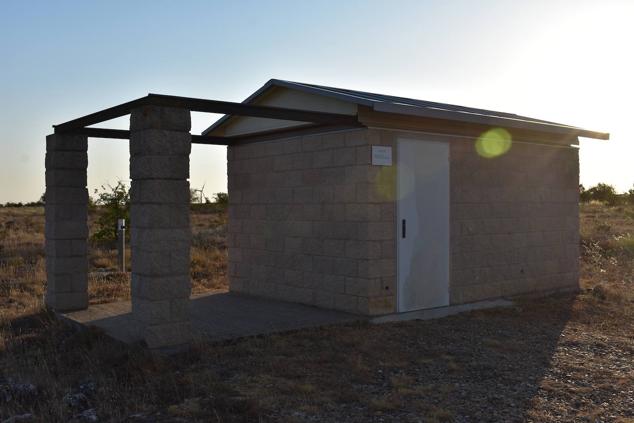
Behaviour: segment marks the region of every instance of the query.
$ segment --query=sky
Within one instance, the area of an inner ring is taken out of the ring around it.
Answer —
[[[634,134],[630,102],[634,96],[634,24],[634,1],[399,1],[159,1],[58,1],[0,0],[0,202],[37,200],[44,191],[45,136],[52,132],[53,125],[151,93],[160,93],[240,102],[272,77],[504,111],[612,133],[609,141],[581,139],[580,180],[586,187],[605,181],[623,192],[634,186]],[[121,140],[89,139],[88,189],[129,179],[127,141]],[[205,187],[205,195],[226,191],[226,147],[193,145],[190,183],[193,188]],[[219,116],[195,113],[192,117],[192,133],[200,133]],[[101,126],[127,128],[126,117]]]

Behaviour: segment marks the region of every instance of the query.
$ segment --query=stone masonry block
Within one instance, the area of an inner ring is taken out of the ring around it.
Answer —
[[[340,257],[345,255],[346,245],[346,241],[342,240],[332,239],[325,239],[323,243],[323,251],[325,255],[331,256]]]
[[[71,280],[71,292],[88,292],[88,277],[87,273],[73,273]]]
[[[388,314],[396,312],[396,304],[394,296],[386,296],[384,297],[372,297],[368,298],[368,309],[366,314],[373,315],[379,315]]]
[[[53,293],[60,293],[87,292],[87,274],[85,273],[52,273],[47,275],[47,291]]]
[[[191,197],[188,180],[175,180],[150,179],[146,180],[132,180],[130,195],[132,203],[157,204],[163,205],[170,204],[189,205]]]
[[[294,221],[292,222],[287,222],[286,229],[286,233],[290,236],[306,237],[312,235],[312,222],[308,221]]]
[[[86,256],[48,256],[46,262],[47,274],[51,275],[54,274],[86,274],[88,269],[88,261]]]
[[[313,135],[306,135],[301,138],[302,151],[308,152],[320,150],[323,136],[320,134]]]
[[[321,148],[324,149],[332,150],[344,147],[345,145],[345,132],[330,132],[332,133],[323,134],[321,144]]]
[[[189,320],[190,316],[190,305],[191,303],[189,298],[174,298],[170,300],[170,317],[172,321],[177,320]]]
[[[365,183],[373,181],[370,170],[369,166],[365,165],[361,165],[357,166],[349,166],[345,168],[345,182],[350,184]],[[351,197],[348,201],[352,200]]]
[[[139,155],[146,156],[174,156],[182,155],[189,156],[191,149],[191,135],[187,132],[156,129],[146,129],[144,130],[135,131],[131,134],[130,145],[130,154],[133,156]]]
[[[395,263],[395,259],[382,259],[378,260],[358,260],[358,276],[366,278],[378,278],[388,276],[392,276],[396,274]]]
[[[395,239],[395,235],[396,230],[395,225],[391,222],[367,222],[359,223],[359,239],[364,240],[391,240]]]
[[[381,248],[380,257],[386,259],[394,259],[396,256],[396,244],[395,240],[389,240],[385,241],[381,241],[380,244]]]
[[[130,223],[132,228],[158,228],[162,229],[171,228],[189,228],[190,221],[189,216],[189,204],[139,204],[133,202],[130,209]]]
[[[67,134],[51,134],[46,137],[46,151],[76,151],[83,152],[87,151],[87,138],[85,135]]]
[[[353,147],[349,147],[335,150],[333,157],[333,166],[353,166],[356,162],[356,149]]]
[[[48,306],[58,311],[71,311],[84,309],[88,307],[88,296],[87,292],[52,292],[47,290],[45,301]]]
[[[377,259],[381,257],[381,245],[379,241],[364,241],[353,240],[345,242],[345,253],[346,257],[352,258],[373,259]]]
[[[347,221],[359,221],[364,222],[375,221],[379,221],[381,217],[381,206],[377,204],[372,204],[363,203],[359,204],[345,204],[345,215]]]
[[[153,301],[160,300],[166,300],[180,298],[189,298],[191,291],[191,281],[189,273],[173,276],[146,276],[134,273],[132,276],[131,286],[133,295],[141,299]]]
[[[182,250],[189,249],[191,245],[189,241],[183,240],[169,240],[159,239],[155,242],[149,243],[141,243],[135,242],[134,244],[130,243],[132,248],[148,252],[163,252],[173,250]],[[134,228],[133,231],[135,232],[143,228]]]
[[[345,204],[322,204],[321,207],[322,213],[319,219],[314,219],[316,220],[333,221],[331,222],[341,221],[345,220]]]
[[[151,251],[144,250],[135,247],[132,251],[132,272],[136,274],[151,276],[179,276],[188,274],[190,265],[190,253],[189,249],[185,250]]]
[[[87,183],[87,172],[83,169],[48,169],[45,173],[45,180],[46,186],[55,187],[86,187]]]
[[[69,292],[73,292],[72,287],[72,274],[48,274],[46,282],[47,284],[47,291],[55,293]]]
[[[345,133],[345,145],[348,147],[353,147],[367,145],[369,140],[366,137],[366,130],[357,130],[355,131],[349,131]]]
[[[313,153],[312,166],[316,168],[320,168],[329,167],[333,166],[333,150],[323,150]]]
[[[57,223],[64,221],[71,221],[77,223],[85,223],[87,220],[87,216],[88,208],[87,203],[78,203],[74,204],[70,203],[50,203],[47,201],[45,209],[46,225],[54,225]]]
[[[369,146],[362,146],[356,147],[356,163],[359,165],[369,165],[371,162],[371,146],[367,145]]]
[[[176,131],[189,132],[191,128],[191,120],[189,110],[177,108],[154,106],[144,106],[132,110],[130,118],[130,130],[135,132],[148,129],[157,130],[171,130]]]
[[[45,252],[47,256],[86,256],[87,252],[87,241],[84,239],[52,239],[46,240],[45,247]]]
[[[357,183],[356,186],[356,201],[362,203],[382,203],[390,201],[391,198],[393,198],[393,194],[389,189],[389,187],[384,189],[376,183]]]
[[[47,151],[45,159],[45,166],[47,170],[52,169],[75,169],[77,170],[86,169],[88,164],[88,158],[86,150],[82,152],[76,151]]]
[[[358,276],[358,261],[355,259],[344,258],[334,257],[333,260],[333,272],[335,275],[352,276]]]
[[[67,187],[47,186],[45,196],[47,206],[48,205],[85,205],[88,201],[88,193],[86,187]]]
[[[312,260],[312,270],[317,273],[326,275],[333,273],[334,265],[334,260],[332,257],[322,256],[314,256]]]
[[[48,221],[45,226],[45,235],[47,240],[56,239],[86,239],[88,236],[88,227],[86,222],[67,221],[54,221],[52,222]]]
[[[134,180],[157,179],[163,180],[170,179],[189,179],[189,157],[184,156],[166,155],[144,155],[146,156],[137,155],[130,158],[130,177]]]
[[[365,297],[371,296],[375,296],[381,294],[380,285],[380,279],[360,278],[346,277],[345,282],[345,293],[348,294]]]
[[[355,202],[356,200],[356,184],[338,184],[334,186],[334,201],[342,203]]]
[[[142,246],[149,249],[152,245],[156,245],[164,242],[169,244],[172,243],[184,243],[189,244],[191,241],[191,231],[189,227],[184,228],[132,228],[130,235],[131,235],[131,244],[133,247]]]

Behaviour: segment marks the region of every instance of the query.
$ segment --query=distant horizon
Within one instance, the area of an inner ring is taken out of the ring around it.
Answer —
[[[189,1],[186,6],[168,1],[155,1],[88,3],[72,0],[57,2],[8,0],[0,17],[0,52],[7,62],[0,70],[0,203],[36,201],[44,191],[45,136],[53,132],[52,126],[147,94],[151,92],[240,102],[271,78],[276,78],[507,112],[611,133],[610,141],[580,139],[580,183],[588,188],[602,181],[625,193],[634,186],[634,145],[628,106],[634,94],[634,58],[627,54],[629,40],[634,39],[634,3],[625,1],[539,1],[523,4],[494,0],[475,3],[404,0],[387,3],[371,0],[353,0],[343,3],[327,0],[310,4],[279,0],[268,3]],[[128,145],[124,140],[89,140],[88,184],[90,193],[100,185],[128,179]],[[190,185],[196,189],[205,184],[205,193],[227,192],[225,146],[192,146]],[[192,133],[199,134],[220,116],[192,113]],[[127,128],[127,119],[119,118],[105,125],[114,128]]]

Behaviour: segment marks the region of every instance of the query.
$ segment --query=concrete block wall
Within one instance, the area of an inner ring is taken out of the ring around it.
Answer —
[[[483,158],[476,153],[473,140],[461,139],[451,140],[450,160],[451,166],[451,272],[450,301],[455,304],[505,296],[539,293],[578,288],[579,226],[578,191],[579,176],[578,149],[546,146],[515,142],[507,153],[496,158]]]
[[[515,142],[507,153],[495,158],[483,158],[475,151],[475,139],[375,129],[365,129],[338,133],[307,136],[229,148],[229,275],[231,290],[371,315],[395,312],[396,271],[395,218],[396,167],[370,166],[370,145],[393,145],[393,162],[398,161],[396,142],[399,136],[444,141],[450,143],[450,304],[459,304],[494,298],[543,293],[578,288],[579,219],[578,214],[578,149]]]
[[[191,337],[189,309],[189,298],[191,289],[189,272],[191,235],[189,215],[189,155],[191,150],[190,113],[186,110],[150,106],[132,110],[130,130],[131,217],[132,317],[137,323],[140,334],[150,348],[164,348],[175,347],[187,343]]]
[[[47,306],[59,311],[82,310],[88,306],[87,284],[87,238],[88,234],[87,215],[88,194],[87,189],[87,138],[81,135],[53,134],[46,137],[46,146],[45,239],[47,282],[47,289],[45,299]]]
[[[360,129],[306,136],[228,147],[229,220],[228,242],[229,248],[229,278],[232,291],[302,303],[363,314],[381,314],[393,312],[395,299],[395,214],[393,168],[371,166],[371,145],[386,145],[377,131]]]

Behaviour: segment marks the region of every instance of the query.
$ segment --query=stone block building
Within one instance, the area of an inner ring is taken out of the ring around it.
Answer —
[[[334,88],[272,80],[248,99],[246,103],[355,114],[363,126],[338,130],[315,130],[307,134],[286,134],[291,123],[246,117],[224,117],[204,133],[232,137],[268,131],[268,139],[228,147],[229,221],[229,278],[232,291],[369,315],[376,315],[577,288],[579,243],[578,203],[579,169],[576,128],[500,113]],[[493,115],[498,119],[495,126],[484,122]]]
[[[578,208],[578,137],[609,139],[609,134],[505,113],[272,79],[242,103],[236,103],[153,94],[55,126],[55,133],[47,137],[46,170],[46,210],[47,306],[59,311],[87,308],[87,141],[89,137],[130,139],[132,282],[131,316],[139,335],[151,348],[185,344],[191,338],[189,306],[190,286],[189,157],[192,143],[227,145],[229,216],[227,245],[230,291],[367,315],[378,315],[578,288],[579,223]],[[200,135],[191,135],[191,111],[226,114]],[[91,125],[130,114],[130,130],[96,128]]]

